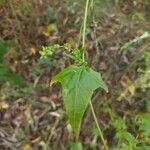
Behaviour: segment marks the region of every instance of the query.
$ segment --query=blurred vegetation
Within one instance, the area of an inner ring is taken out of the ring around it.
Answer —
[[[7,150],[36,150],[41,149],[46,150],[75,150],[79,149],[92,150],[104,150],[96,127],[89,110],[85,113],[81,128],[80,143],[74,143],[75,138],[68,123],[63,103],[59,84],[52,87],[49,86],[51,78],[63,68],[73,63],[66,50],[69,46],[76,48],[81,45],[80,36],[80,31],[84,13],[85,1],[83,0],[20,0],[0,0],[0,149]],[[88,63],[96,70],[102,73],[103,77],[107,82],[109,89],[108,95],[101,91],[96,91],[93,96],[94,106],[107,143],[110,150],[150,150],[150,14],[150,0],[95,0],[91,0],[86,37],[86,46],[88,59]],[[65,46],[54,49],[50,53],[51,57],[40,59],[40,54],[42,49],[56,44]]]

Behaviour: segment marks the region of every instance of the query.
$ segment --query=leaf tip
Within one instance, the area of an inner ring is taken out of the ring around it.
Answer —
[[[100,87],[104,89],[107,94],[109,92],[107,84],[104,82],[104,85]]]

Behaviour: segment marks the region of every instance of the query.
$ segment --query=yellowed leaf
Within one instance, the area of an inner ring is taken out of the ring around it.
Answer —
[[[52,23],[53,24],[49,24],[47,27],[48,32],[53,32],[57,30],[57,28],[56,24]]]
[[[5,100],[6,99],[6,95],[2,94],[0,94],[0,98],[1,100]]]
[[[29,49],[31,50],[32,54],[34,54],[35,56],[36,52],[36,49],[34,48]]]
[[[133,97],[135,95],[135,91],[136,89],[134,85],[132,85],[128,87],[129,94],[130,93]]]
[[[32,150],[31,146],[29,144],[25,144],[24,146],[23,144],[22,150]]]
[[[43,31],[43,35],[47,36],[48,37],[50,35],[49,32]]]
[[[8,103],[4,102],[0,102],[0,109],[8,109],[9,107]]]

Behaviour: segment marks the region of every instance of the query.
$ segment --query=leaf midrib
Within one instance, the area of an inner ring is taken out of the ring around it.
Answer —
[[[81,75],[83,71],[83,69],[79,70],[79,73],[76,86],[75,87],[75,91],[76,91],[75,95],[74,106],[73,104],[74,108],[74,109],[73,113],[74,111],[73,116],[74,128],[76,126],[75,123],[76,119],[76,115],[75,114],[77,113],[77,109],[74,107],[76,107],[76,103],[78,96],[77,96],[79,92],[78,93],[80,85],[79,83],[81,82],[79,82],[81,77]]]

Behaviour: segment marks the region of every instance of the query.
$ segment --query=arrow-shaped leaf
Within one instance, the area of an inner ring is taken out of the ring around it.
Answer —
[[[66,109],[69,119],[71,125],[73,129],[74,130],[78,129],[82,118],[85,111],[94,91],[95,90],[100,87],[106,91],[108,91],[107,86],[103,80],[102,79],[101,75],[90,68],[88,68],[83,66],[79,67],[75,66],[71,66],[63,70],[53,78],[51,84],[52,84],[55,82],[60,82],[62,86],[62,92],[65,105]]]

